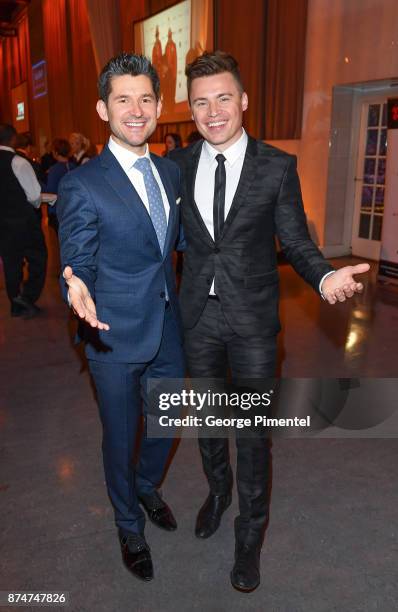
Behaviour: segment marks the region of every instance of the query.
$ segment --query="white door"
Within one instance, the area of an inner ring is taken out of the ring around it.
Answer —
[[[362,105],[357,164],[355,182],[355,197],[352,239],[352,254],[364,258],[378,261],[380,256],[382,221],[383,223],[385,177],[387,146],[387,101],[385,97],[380,97],[367,98]]]

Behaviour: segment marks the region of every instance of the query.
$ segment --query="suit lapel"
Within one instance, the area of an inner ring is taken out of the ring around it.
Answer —
[[[256,167],[257,146],[255,139],[248,137],[248,142],[241,174],[235,194],[230,209],[226,218],[221,236],[221,240],[224,237],[236,216],[241,205],[245,202],[251,185],[255,177]]]
[[[167,171],[165,171],[164,165],[159,157],[151,155],[151,160],[155,165],[157,169],[161,179],[163,186],[165,190],[169,205],[169,214],[167,230],[164,249],[164,253],[168,253],[168,245],[173,233],[173,229],[175,221],[176,215],[176,202],[175,193],[173,189],[169,175]]]
[[[201,214],[195,201],[195,185],[196,177],[200,156],[202,149],[203,141],[200,141],[193,150],[186,168],[186,185],[188,197],[188,202],[192,202],[192,210],[201,229],[202,229],[203,237],[209,244],[214,245],[214,241],[204,222]]]
[[[149,214],[145,206],[130,180],[116,159],[107,146],[106,146],[100,156],[100,162],[105,171],[104,176],[107,181],[116,194],[125,204],[129,210],[146,231],[154,244],[160,250],[158,240]]]

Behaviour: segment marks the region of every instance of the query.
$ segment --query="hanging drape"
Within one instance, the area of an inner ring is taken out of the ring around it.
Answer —
[[[133,52],[133,22],[144,18],[146,14],[146,0],[134,0],[133,2],[130,0],[119,0],[121,20],[122,48],[123,52]]]
[[[233,55],[238,61],[245,90],[249,99],[249,106],[244,115],[244,126],[251,135],[257,138],[264,138],[264,79],[265,47],[266,2],[250,2],[250,9],[247,3],[236,0],[216,0],[216,29],[215,48],[225,51]]]
[[[25,81],[30,82],[29,57],[29,38],[28,21],[25,15],[16,26],[18,36],[5,38],[0,41],[0,89],[1,93],[0,100],[0,120],[4,122],[12,123],[11,93],[11,89],[16,86]]]
[[[121,25],[121,21],[119,3],[114,0],[85,0],[95,59],[98,74],[110,58],[121,52],[122,48]]]
[[[300,139],[301,133],[304,85],[306,28],[307,16],[307,0],[268,0],[266,38],[265,93],[265,135],[267,139]]]
[[[69,14],[71,55],[71,99],[73,119],[73,131],[81,132],[95,144],[105,142],[108,132],[107,127],[99,117],[95,108],[98,97],[97,88],[97,71],[95,62],[87,12],[86,3],[81,0],[69,0],[67,5]]]
[[[47,65],[48,93],[49,99],[51,129],[52,137],[67,137],[74,128],[71,93],[70,67],[68,49],[66,0],[43,0],[43,23],[45,50]]]
[[[12,123],[11,98],[12,69],[10,47],[10,39],[2,39],[0,43],[0,89],[1,93],[0,98],[0,121],[7,123]]]

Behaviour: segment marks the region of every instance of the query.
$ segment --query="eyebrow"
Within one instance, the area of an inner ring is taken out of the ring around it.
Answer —
[[[223,93],[217,94],[217,99],[224,96],[231,96],[234,94],[231,92],[225,92]],[[199,101],[206,101],[209,99],[205,97],[198,97],[193,100],[193,103],[195,103]]]
[[[129,94],[120,94],[115,96],[115,100],[117,100],[121,98],[129,98],[132,96]],[[144,97],[148,97],[155,98],[154,94],[152,93],[144,93],[139,96],[139,97],[143,98]]]

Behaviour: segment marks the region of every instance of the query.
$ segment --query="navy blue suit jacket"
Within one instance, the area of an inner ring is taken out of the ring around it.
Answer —
[[[73,271],[87,286],[96,304],[98,319],[110,325],[110,331],[99,331],[84,324],[84,336],[87,358],[111,362],[144,363],[149,361],[156,355],[162,335],[165,306],[165,285],[176,322],[176,342],[182,342],[182,331],[172,263],[172,253],[180,237],[179,205],[180,173],[177,165],[166,158],[150,155],[158,171],[167,195],[170,207],[168,226],[164,250],[162,255],[152,222],[145,206],[116,158],[106,145],[101,155],[66,175],[61,181],[57,206],[62,269],[69,264]],[[63,291],[66,298],[67,288],[63,281]]]

